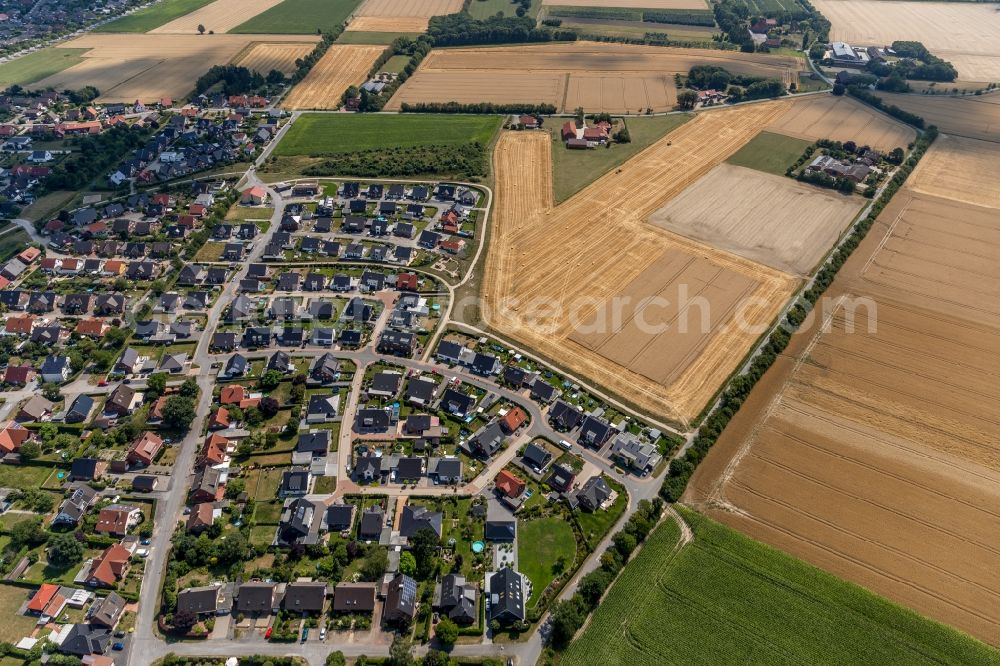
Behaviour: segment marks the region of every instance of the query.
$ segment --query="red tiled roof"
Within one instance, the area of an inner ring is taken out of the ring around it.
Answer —
[[[498,489],[510,498],[514,498],[520,495],[525,490],[525,482],[517,476],[506,470],[502,470],[496,475],[495,484]]]

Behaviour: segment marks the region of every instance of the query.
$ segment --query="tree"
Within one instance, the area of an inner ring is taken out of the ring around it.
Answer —
[[[179,633],[186,634],[197,624],[197,617],[192,611],[181,610],[173,614],[173,626]]]
[[[42,396],[53,402],[57,402],[62,399],[59,385],[54,383],[45,383],[42,387]]]
[[[167,378],[166,373],[155,373],[149,376],[146,383],[145,396],[147,400],[154,401],[164,394],[166,388]]]
[[[366,557],[361,567],[360,573],[365,580],[372,581],[379,580],[388,567],[388,558],[386,550],[381,547],[376,547],[371,550]]]
[[[192,398],[196,397],[199,393],[199,389],[196,378],[190,377],[184,381],[180,387],[179,392],[181,396]]]
[[[416,560],[413,554],[407,550],[401,553],[399,565],[399,571],[404,574],[412,577],[416,574],[417,566]]]
[[[276,399],[269,397],[263,397],[258,406],[260,413],[266,418],[271,418],[275,416],[280,409],[280,405]]]
[[[838,82],[834,84],[832,90],[832,94],[836,96],[841,96],[845,94],[847,88],[843,84]]]
[[[416,561],[417,571],[417,577],[421,579],[425,579],[430,576],[433,571],[436,561],[437,550],[440,545],[440,539],[434,531],[428,528],[422,528],[415,534],[411,540],[411,551]]]
[[[226,484],[225,491],[225,497],[229,499],[236,499],[245,489],[245,480],[238,478],[232,479]]]
[[[574,112],[577,126],[580,127],[584,126],[585,115],[583,107],[577,107]]]
[[[84,553],[84,547],[72,533],[55,534],[48,540],[48,553],[49,561],[58,566],[67,567],[78,562],[82,561]]]
[[[576,632],[582,625],[585,619],[585,614],[578,603],[573,600],[562,602],[557,602],[551,610],[550,633],[550,639],[554,647],[561,649],[567,646],[573,638]]]
[[[264,390],[270,391],[278,387],[283,377],[279,371],[272,369],[266,371],[262,376],[259,381],[260,388]]]
[[[578,587],[578,592],[589,608],[595,608],[604,592],[607,588],[611,581],[612,575],[604,569],[597,569],[584,576],[580,581]]]
[[[444,618],[438,624],[435,629],[435,635],[441,645],[447,649],[453,646],[459,635],[459,628],[455,622],[448,618]]]
[[[169,398],[162,409],[163,423],[169,428],[181,431],[187,431],[195,417],[195,408],[192,398],[176,395]]]
[[[627,559],[629,555],[633,552],[637,544],[636,538],[630,534],[623,532],[618,532],[613,539],[614,546],[623,559]]]
[[[449,666],[451,663],[451,659],[447,653],[439,650],[430,649],[424,657],[421,663],[421,666]]]
[[[26,546],[31,547],[40,545],[46,542],[48,535],[42,528],[42,523],[41,518],[37,518],[16,523],[10,531],[11,543],[16,549]]]
[[[41,447],[37,442],[29,441],[22,445],[18,452],[22,460],[27,461],[36,459],[41,453]]]
[[[698,97],[696,92],[692,90],[683,90],[677,94],[677,100],[679,108],[683,110],[688,110],[693,109],[698,100]]]
[[[198,32],[203,35],[205,33],[206,29],[204,25],[200,24],[197,27]]]
[[[393,639],[390,649],[388,663],[392,666],[410,666],[415,662],[412,653],[412,645],[410,640],[401,635],[396,635]]]
[[[325,666],[345,666],[346,662],[344,654],[340,651],[334,651],[328,655],[325,662]]]

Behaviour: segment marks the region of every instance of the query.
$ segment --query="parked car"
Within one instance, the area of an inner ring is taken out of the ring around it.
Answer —
[[[125,645],[124,642],[116,642],[112,645],[112,649],[116,651],[120,651],[124,650]]]

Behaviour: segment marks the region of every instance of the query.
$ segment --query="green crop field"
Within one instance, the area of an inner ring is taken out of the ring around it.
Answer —
[[[476,141],[485,146],[491,142],[501,123],[500,116],[416,114],[412,115],[392,114],[304,114],[295,123],[275,150],[278,156],[312,155],[317,156],[374,149],[436,145],[461,145]]]
[[[230,33],[259,34],[316,34],[317,30],[328,31],[343,24],[360,3],[360,0],[286,0],[230,30]]]
[[[588,150],[568,150],[560,138],[559,129],[568,118],[546,118],[546,125],[552,132],[553,193],[556,205],[565,200],[607,172],[619,166],[659,139],[689,120],[693,116],[686,114],[670,114],[672,115],[628,118],[626,122],[631,138],[631,144],[614,144],[609,148],[599,148]]]
[[[380,32],[370,31],[343,31],[336,41],[337,44],[353,44],[390,45],[397,37],[407,37],[413,39],[419,37],[421,33]],[[408,56],[405,60],[409,61]]]
[[[98,28],[97,32],[126,33],[144,33],[161,26],[177,18],[188,14],[209,4],[215,0],[162,0],[162,1],[133,13]]]
[[[484,19],[494,16],[498,13],[501,13],[505,16],[516,16],[516,10],[519,5],[511,0],[472,0],[468,8],[468,12],[473,18],[480,19]],[[532,0],[530,9],[526,16],[536,17],[542,3],[541,0]]]
[[[575,536],[572,528],[568,522],[560,518],[551,517],[522,522],[518,527],[518,563],[520,571],[532,581],[532,591],[527,606],[533,607],[537,599],[555,577],[557,565],[561,558],[563,568],[567,569],[572,566],[576,550]]]
[[[812,142],[766,131],[759,134],[734,154],[726,161],[730,164],[746,167],[778,175],[784,175],[786,169],[794,163]]]
[[[66,48],[46,48],[0,65],[0,88],[5,88],[12,85],[27,85],[43,79],[81,62],[83,54],[90,49]]]
[[[751,539],[691,511],[677,507],[694,532],[694,540],[675,553],[679,527],[671,520],[655,530],[637,557],[625,569],[581,636],[573,642],[561,658],[561,666],[669,664],[869,664],[914,666],[921,664],[997,664],[1000,652],[954,630],[934,622]]]

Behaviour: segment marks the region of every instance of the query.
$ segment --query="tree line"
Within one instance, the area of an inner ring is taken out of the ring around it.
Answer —
[[[853,85],[846,86],[846,91],[849,95],[867,103],[884,112],[904,122],[920,129],[923,129],[925,125],[925,120],[920,116],[900,108],[895,105],[888,105],[879,97],[863,86]],[[841,83],[834,86],[833,94],[838,95],[844,95],[845,89]]]
[[[469,180],[485,176],[489,166],[486,148],[477,141],[461,145],[434,145],[377,149],[338,154],[326,158],[321,163],[305,168],[304,175],[312,176],[348,175],[367,178],[382,177],[409,177],[421,175],[438,175]]]
[[[461,103],[453,102],[427,102],[409,103],[405,102],[401,104],[401,111],[405,113],[484,114],[498,115],[511,114],[552,115],[556,113],[557,106],[546,103],[513,103],[501,104],[488,102],[474,103]]]
[[[495,16],[484,19],[476,19],[465,13],[458,13],[431,17],[427,33],[435,46],[561,41],[574,41],[578,38],[574,31],[544,27],[537,27],[535,19],[528,17],[509,17]]]

